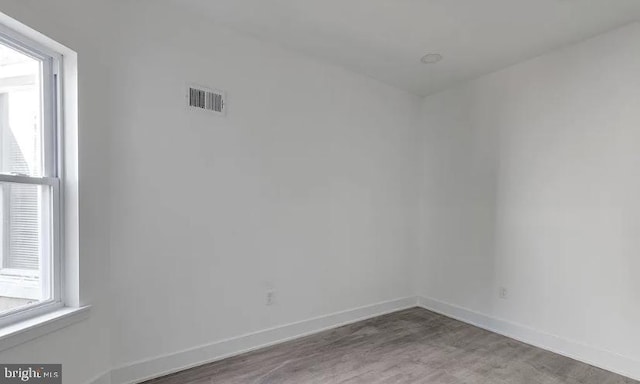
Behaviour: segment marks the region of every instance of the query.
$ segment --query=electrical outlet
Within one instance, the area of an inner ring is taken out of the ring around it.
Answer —
[[[504,287],[500,287],[499,291],[499,295],[500,299],[504,299],[504,300],[508,299],[508,289]]]
[[[267,306],[271,306],[275,304],[275,300],[276,292],[274,291],[267,291],[266,296],[266,304]]]

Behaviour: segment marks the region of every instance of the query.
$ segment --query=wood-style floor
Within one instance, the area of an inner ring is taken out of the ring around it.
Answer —
[[[413,308],[346,326],[191,369],[146,382],[150,384],[299,384],[390,384],[394,383],[463,384],[608,384],[639,383],[633,380],[513,340],[419,308]]]

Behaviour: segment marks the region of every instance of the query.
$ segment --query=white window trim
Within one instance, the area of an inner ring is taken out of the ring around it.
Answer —
[[[47,249],[47,256],[41,260],[41,268],[44,272],[40,277],[44,295],[49,299],[11,310],[0,314],[0,327],[11,325],[24,320],[63,307],[64,299],[61,294],[61,288],[64,281],[61,272],[64,261],[62,256],[61,235],[64,225],[60,206],[62,199],[61,172],[64,166],[59,162],[60,140],[57,133],[61,128],[58,118],[60,111],[59,87],[58,83],[61,79],[59,68],[62,61],[62,55],[16,33],[8,34],[6,30],[0,30],[0,41],[18,51],[42,61],[42,95],[43,167],[43,176],[12,175],[0,173],[0,182],[45,186],[50,187],[51,193],[42,198],[49,200],[46,205],[49,209],[44,213],[44,220],[47,224],[43,233],[43,249]]]
[[[90,314],[90,306],[85,306],[79,308],[63,307],[51,312],[36,316],[14,324],[0,328],[0,351],[6,350],[36,338],[63,328],[88,318]]]
[[[36,184],[44,183],[53,187],[56,201],[52,206],[59,211],[56,215],[59,219],[54,225],[54,239],[59,259],[54,265],[58,268],[55,272],[60,283],[56,285],[59,290],[52,296],[57,299],[17,313],[10,324],[0,324],[0,350],[6,349],[87,318],[89,314],[89,306],[80,295],[79,226],[78,163],[78,119],[77,54],[72,50],[0,12],[0,33],[10,39],[30,47],[36,47],[45,55],[55,58],[59,66],[53,69],[57,76],[57,86],[50,90],[58,100],[56,113],[47,115],[55,116],[55,120],[49,123],[57,125],[57,137],[45,136],[45,140],[55,140],[57,159],[44,159],[45,167],[55,164],[59,165],[57,170],[48,169],[48,175],[55,174],[58,178],[40,178]],[[0,180],[25,182],[24,176],[2,175]]]

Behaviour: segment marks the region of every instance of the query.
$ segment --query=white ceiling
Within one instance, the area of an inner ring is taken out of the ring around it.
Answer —
[[[179,0],[182,5],[193,4],[200,11],[209,12],[215,20],[233,29],[316,57],[367,75],[419,95],[427,95],[455,84],[527,59],[561,46],[587,38],[638,19],[640,15],[640,0]],[[444,61],[434,65],[423,65],[419,59],[428,51],[444,54]]]

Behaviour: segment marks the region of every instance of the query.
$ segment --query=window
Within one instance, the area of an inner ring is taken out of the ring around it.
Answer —
[[[58,121],[58,76],[61,59],[58,55],[28,40],[19,37],[6,35],[0,30],[0,326],[62,306],[61,239],[62,218],[61,213],[62,190]]]

